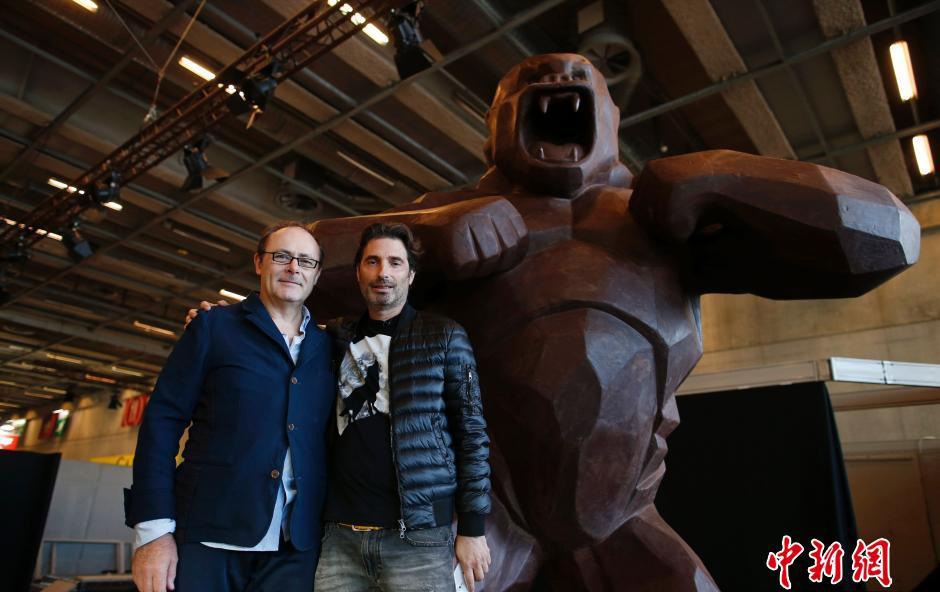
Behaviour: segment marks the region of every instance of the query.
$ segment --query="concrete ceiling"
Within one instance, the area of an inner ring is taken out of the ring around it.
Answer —
[[[411,84],[398,86],[393,44],[383,47],[359,33],[277,88],[275,99],[249,130],[243,118],[226,120],[214,129],[209,163],[228,172],[246,171],[195,200],[178,190],[187,173],[179,158],[172,157],[123,188],[124,210],[86,212],[81,228],[101,253],[76,265],[59,242],[46,238],[35,245],[26,264],[6,265],[0,284],[11,299],[0,308],[0,415],[57,403],[48,389],[101,388],[101,376],[116,381],[114,387],[147,388],[179,333],[184,310],[201,299],[216,299],[220,287],[244,293],[256,287],[248,262],[261,228],[280,218],[314,219],[380,211],[430,191],[472,184],[485,169],[481,150],[487,133],[481,117],[503,72],[528,54],[575,50],[600,29],[631,39],[641,57],[642,75],[620,111],[632,120],[620,130],[624,159],[634,169],[650,158],[709,148],[730,148],[783,158],[815,160],[882,183],[907,200],[936,198],[937,178],[917,175],[909,146],[910,128],[926,127],[938,152],[939,75],[917,77],[922,93],[914,106],[900,103],[886,57],[888,44],[900,36],[910,41],[917,73],[940,72],[936,35],[940,32],[940,2],[862,0],[648,0],[626,3],[609,0],[472,0],[457,2],[429,1],[421,25],[434,51],[446,57],[482,39],[490,39],[467,55]],[[139,52],[128,30],[142,40],[181,0],[102,0],[94,14],[67,0],[26,0],[5,5],[0,23],[0,215],[16,221],[54,192],[47,178],[74,179],[140,130],[154,95],[159,67],[168,64],[156,98],[157,108],[165,109],[203,83],[175,61],[186,54],[216,72],[239,56],[261,36],[308,4],[293,0],[207,0],[192,23],[195,1]],[[131,49],[137,53],[103,88],[45,137],[40,133]],[[919,15],[844,42],[847,34],[913,10]],[[21,156],[37,137],[36,150]],[[389,97],[375,99],[391,86]]]

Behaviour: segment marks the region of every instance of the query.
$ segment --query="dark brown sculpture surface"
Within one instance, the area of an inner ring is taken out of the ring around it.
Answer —
[[[528,590],[538,576],[557,590],[705,591],[718,589],[695,554],[659,516],[653,503],[664,472],[665,439],[678,423],[674,392],[702,355],[698,296],[707,292],[748,292],[772,298],[828,298],[860,295],[915,262],[919,247],[919,227],[910,212],[882,186],[821,166],[715,150],[650,161],[631,190],[631,175],[617,159],[618,111],[611,102],[601,75],[580,55],[554,54],[529,58],[503,77],[490,111],[486,156],[491,167],[475,190],[424,195],[411,204],[377,216],[320,221],[313,227],[329,258],[314,305],[318,316],[352,312],[359,301],[351,269],[358,234],[365,225],[382,219],[408,223],[426,244],[419,290],[428,306],[461,322],[470,334],[477,355],[493,445],[494,510],[487,527],[494,560],[485,590]]]

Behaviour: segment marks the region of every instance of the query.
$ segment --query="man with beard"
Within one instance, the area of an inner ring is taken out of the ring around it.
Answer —
[[[333,337],[338,379],[335,429],[330,428],[331,462],[322,550],[314,588],[319,592],[373,590],[454,590],[453,564],[455,555],[461,566],[467,588],[471,591],[489,568],[490,556],[484,533],[484,520],[490,509],[488,444],[475,360],[466,332],[454,320],[415,310],[406,302],[422,250],[405,225],[375,223],[364,229],[355,258],[356,277],[368,311],[360,317],[336,319],[326,327]],[[451,527],[455,511],[458,517],[456,539]]]

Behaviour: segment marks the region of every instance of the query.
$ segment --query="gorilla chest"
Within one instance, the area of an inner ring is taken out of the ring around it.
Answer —
[[[670,349],[670,345],[682,341],[699,343],[698,300],[683,289],[677,262],[636,225],[628,210],[629,190],[602,189],[574,200],[529,196],[509,196],[510,200],[525,220],[529,233],[530,246],[527,257],[512,269],[472,284],[459,300],[459,309],[450,311],[464,320],[469,330],[486,340],[498,339],[514,326],[520,326],[533,319],[560,311],[582,308],[596,309],[616,317],[646,337],[656,349]]]

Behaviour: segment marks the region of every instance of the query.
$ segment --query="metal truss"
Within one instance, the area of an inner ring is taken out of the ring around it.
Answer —
[[[249,111],[260,112],[262,106],[250,103],[249,86],[270,91],[281,81],[288,78],[347,39],[384,13],[403,4],[404,0],[350,0],[322,10],[322,4],[312,4],[277,27],[211,80],[182,99],[72,183],[40,204],[17,225],[0,229],[0,245],[17,240],[21,246],[28,246],[44,238],[43,228],[61,228],[83,211],[96,205],[92,197],[96,187],[115,187],[137,178],[230,115]]]

